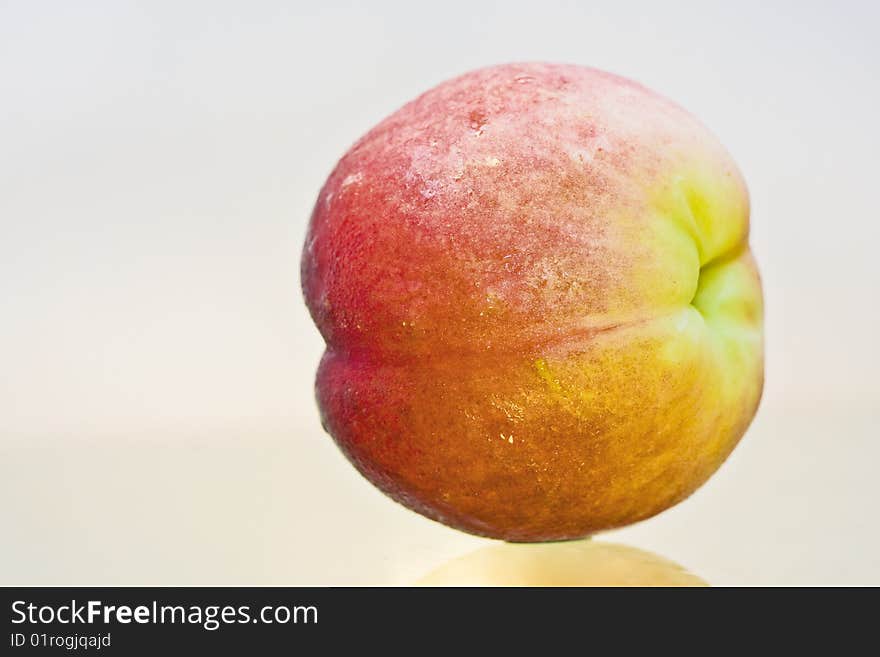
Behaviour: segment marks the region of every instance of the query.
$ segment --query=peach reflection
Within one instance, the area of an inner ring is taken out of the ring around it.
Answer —
[[[677,564],[661,556],[629,546],[586,539],[575,541],[528,544],[501,543],[483,548],[444,563],[417,582],[416,586],[546,586],[553,587],[576,586],[651,586],[656,587],[709,586],[706,582]]]

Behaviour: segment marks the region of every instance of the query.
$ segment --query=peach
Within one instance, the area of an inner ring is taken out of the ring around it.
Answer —
[[[741,438],[757,409],[763,382],[762,301],[759,277],[748,246],[749,204],[745,183],[727,152],[697,120],[673,103],[631,81],[590,68],[549,64],[511,64],[474,71],[435,87],[382,121],[345,154],[325,183],[314,208],[302,258],[302,284],[308,307],[327,345],[317,376],[317,396],[324,426],[358,470],[389,496],[421,514],[468,532],[515,541],[567,540],[647,518],[685,499],[718,468]]]

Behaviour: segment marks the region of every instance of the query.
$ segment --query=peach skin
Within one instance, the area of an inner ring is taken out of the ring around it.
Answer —
[[[358,470],[393,499],[428,517],[472,533],[514,541],[568,540],[647,518],[683,500],[717,470],[745,432],[757,408],[763,383],[762,298],[758,274],[748,246],[749,208],[747,189],[734,162],[712,134],[677,105],[627,79],[585,67],[535,63],[505,65],[474,71],[435,87],[377,125],[345,154],[322,188],[312,215],[302,259],[302,283],[307,305],[327,344],[315,384],[323,425]]]

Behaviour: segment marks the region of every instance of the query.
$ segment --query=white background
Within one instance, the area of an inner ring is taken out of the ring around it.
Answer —
[[[880,405],[878,168],[880,100],[879,4],[871,2],[434,2],[2,2],[0,6],[0,528],[0,584],[408,583],[445,560],[487,543],[424,520],[387,500],[358,477],[320,429],[311,386],[323,344],[300,299],[299,254],[311,205],[336,159],[373,124],[421,91],[468,69],[504,61],[541,60],[587,64],[631,77],[681,103],[714,130],[740,164],[752,192],[753,245],[764,279],[767,310],[767,384],[761,412],[741,445],[718,475],[686,503],[654,519],[608,535],[608,539],[659,552],[713,583],[880,583],[880,531],[877,522]]]

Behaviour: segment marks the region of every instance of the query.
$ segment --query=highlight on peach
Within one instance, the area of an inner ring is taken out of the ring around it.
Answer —
[[[519,542],[573,539],[650,517],[685,499],[718,469],[743,435],[758,407],[763,381],[762,302],[760,279],[749,248],[749,201],[745,183],[734,162],[714,136],[683,108],[630,80],[583,66],[529,63],[483,68],[438,85],[376,125],[341,158],[317,197],[302,257],[302,284],[308,307],[327,344],[315,385],[324,426],[358,471],[393,499],[430,518],[471,533]]]

